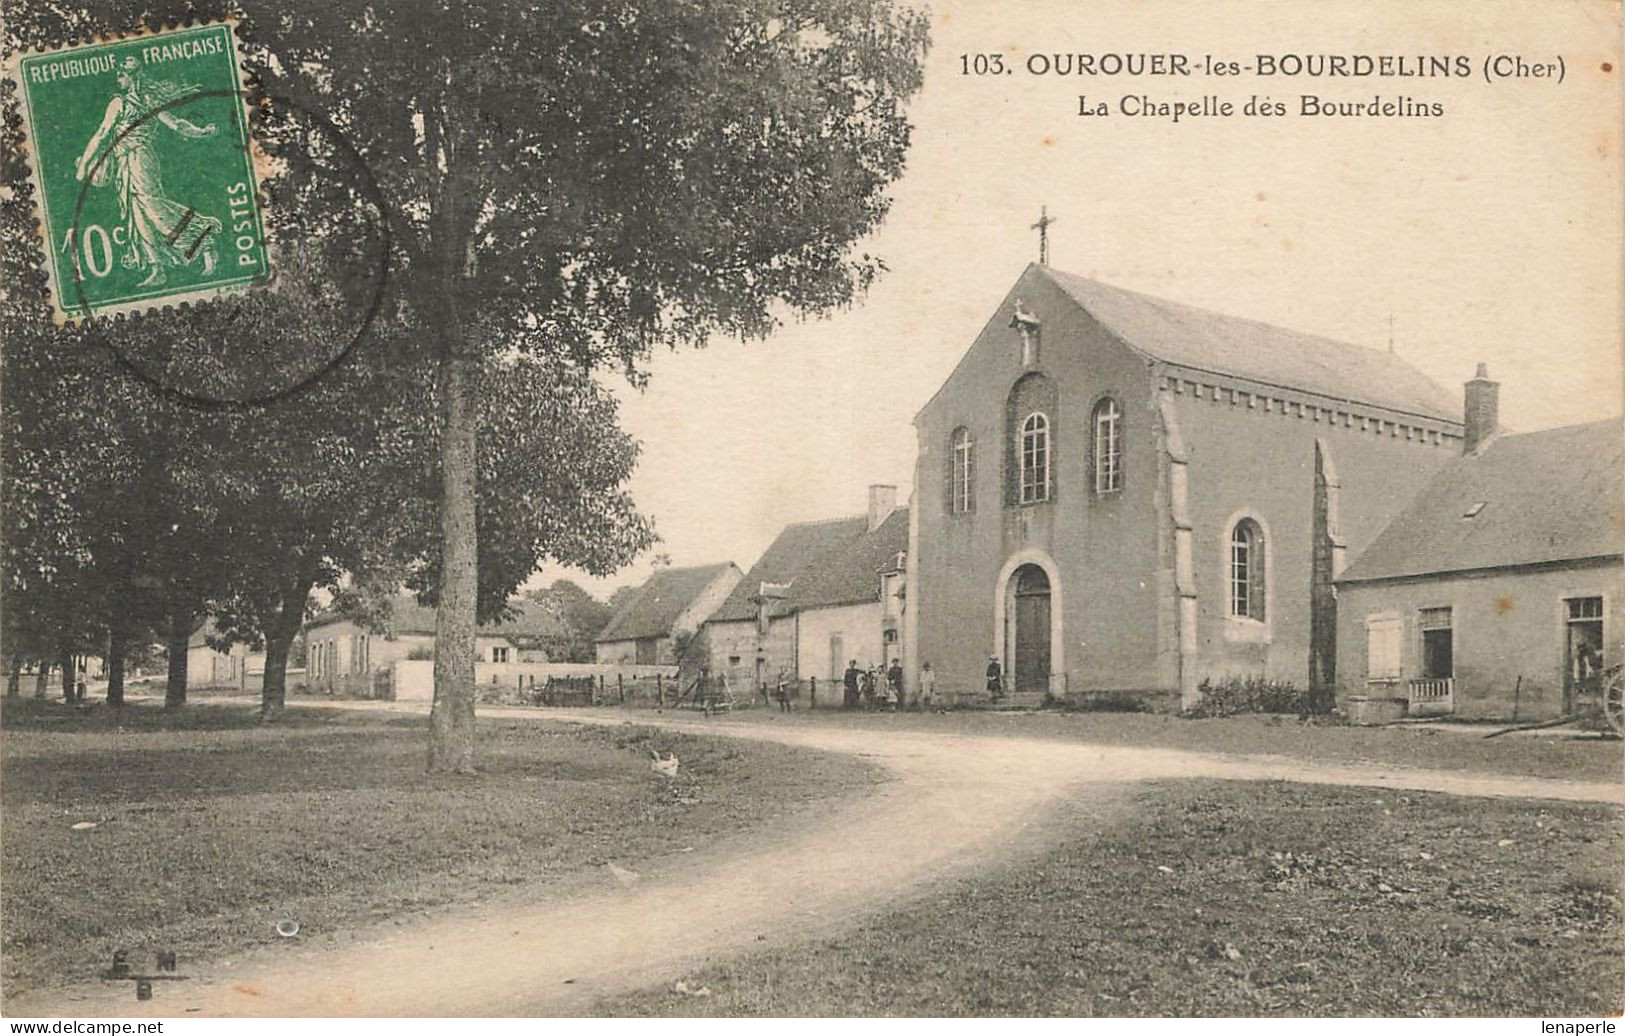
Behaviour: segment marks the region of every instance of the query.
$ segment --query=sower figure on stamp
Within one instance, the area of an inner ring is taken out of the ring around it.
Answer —
[[[119,90],[109,101],[100,124],[76,163],[75,176],[80,181],[90,172],[92,186],[115,186],[129,246],[120,263],[126,268],[150,267],[139,287],[159,286],[167,280],[166,268],[186,266],[201,257],[203,274],[211,274],[217,261],[215,239],[222,227],[221,222],[167,196],[161,180],[158,148],[163,127],[191,140],[213,136],[219,127],[195,124],[163,107],[196,93],[196,89],[157,80],[143,74],[137,58],[126,57],[117,74]],[[100,153],[104,143],[109,147],[105,158]]]

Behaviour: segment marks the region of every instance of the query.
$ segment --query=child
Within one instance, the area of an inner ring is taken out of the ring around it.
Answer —
[[[922,710],[928,710],[934,708],[936,704],[935,685],[935,674],[929,662],[923,662],[919,678],[919,705]]]

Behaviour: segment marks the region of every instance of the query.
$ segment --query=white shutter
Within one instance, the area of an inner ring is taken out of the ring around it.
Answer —
[[[1367,677],[1371,680],[1399,679],[1401,673],[1402,624],[1398,615],[1386,614],[1369,616],[1366,621],[1368,653]]]

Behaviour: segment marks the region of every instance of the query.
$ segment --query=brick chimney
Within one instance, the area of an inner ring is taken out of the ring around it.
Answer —
[[[1494,439],[1498,432],[1498,403],[1499,383],[1488,378],[1486,364],[1478,363],[1475,378],[1465,383],[1464,423],[1465,427],[1464,452],[1470,455],[1478,453]]]
[[[897,489],[896,485],[871,484],[868,493],[868,512],[867,529],[872,532],[880,526],[897,506]]]

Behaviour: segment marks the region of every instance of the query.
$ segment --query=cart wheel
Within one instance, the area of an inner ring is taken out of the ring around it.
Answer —
[[[1606,722],[1616,736],[1625,736],[1625,670],[1617,670],[1608,679],[1604,690],[1603,711]]]

